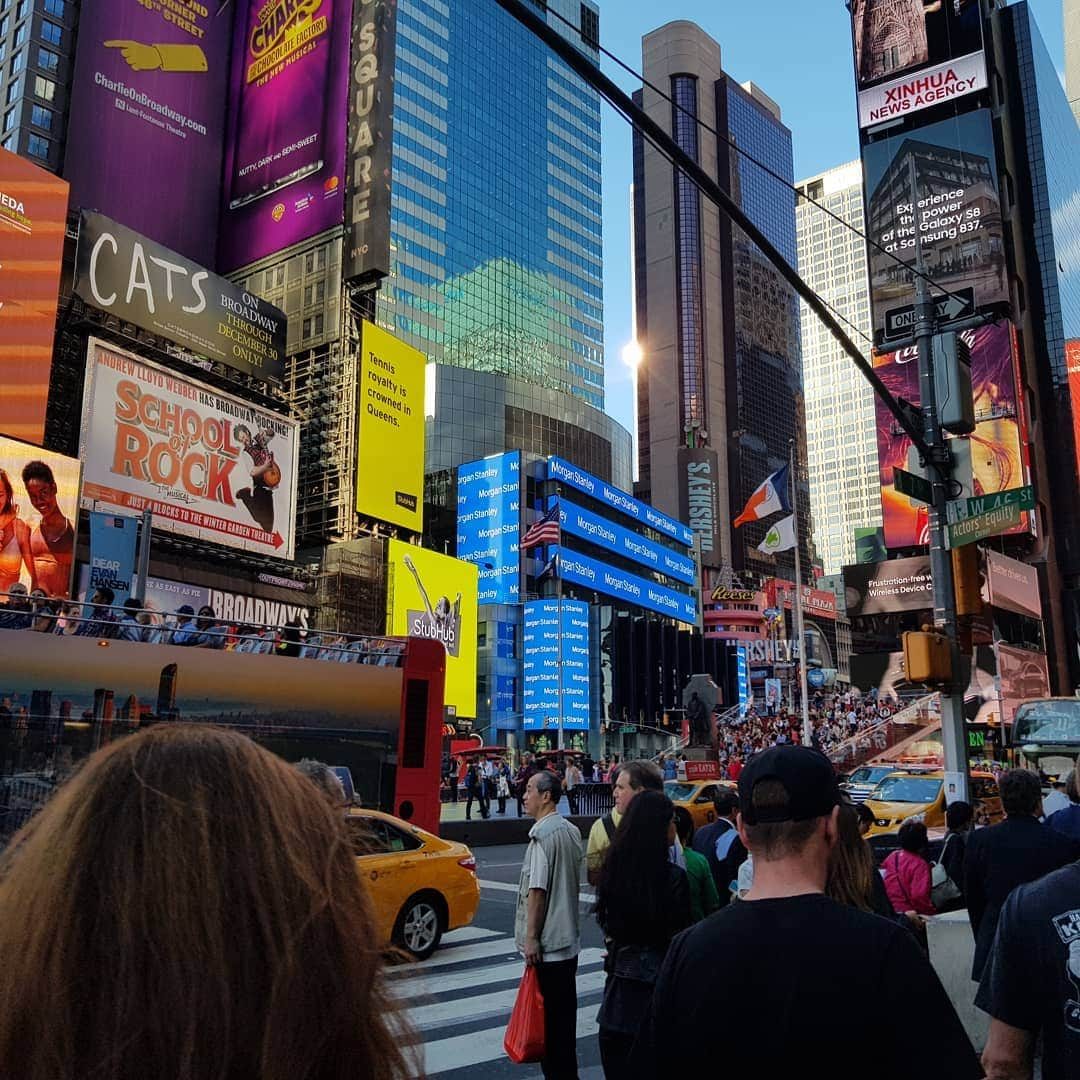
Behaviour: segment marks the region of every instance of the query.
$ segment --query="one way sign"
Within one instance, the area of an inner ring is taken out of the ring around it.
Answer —
[[[969,287],[935,299],[936,330],[944,329],[944,324],[970,317],[975,313],[975,301],[973,288]],[[885,310],[884,338],[889,339],[908,337],[912,335],[916,322],[914,304]]]

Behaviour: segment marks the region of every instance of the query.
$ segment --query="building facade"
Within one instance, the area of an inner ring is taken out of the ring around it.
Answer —
[[[0,116],[0,147],[22,155],[53,172],[59,172],[63,162],[64,139],[78,6],[73,0],[16,0],[0,8]]]
[[[826,574],[838,574],[843,565],[856,562],[854,529],[882,524],[873,389],[857,372],[835,338],[803,305],[801,324],[803,375],[806,416],[807,459],[814,544]],[[857,160],[800,181],[797,208],[798,261],[801,275],[838,315],[851,337],[870,351],[871,333],[866,248],[863,238],[862,170]]]
[[[634,135],[634,257],[636,325],[643,358],[638,371],[639,494],[674,515],[686,504],[688,462],[714,455],[717,498],[714,544],[703,543],[703,563],[710,573],[793,576],[793,553],[770,556],[757,552],[768,525],[758,521],[735,531],[730,525],[758,484],[788,461],[792,439],[797,447],[798,505],[806,570],[809,574],[808,522],[809,503],[803,468],[803,415],[798,300],[753,243],[657,152]],[[776,104],[754,83],[738,84],[723,71],[719,45],[694,23],[672,22],[642,38],[645,87],[638,102],[706,172],[716,176],[748,216],[794,266],[797,256],[791,137]]]
[[[600,97],[552,55],[545,45],[506,13],[483,0],[402,0],[397,11],[391,230],[391,271],[378,296],[376,321],[437,362],[507,375],[560,390],[603,410]],[[544,6],[548,20],[596,61],[600,16],[595,4],[558,0]]]
[[[1065,61],[1066,91],[1072,111],[1078,122],[1080,122],[1080,0],[1063,0],[1063,13]]]
[[[1055,647],[1059,693],[1080,686],[1080,437],[1080,226],[1074,209],[1080,199],[1080,131],[1029,5],[1023,1],[995,13],[995,42],[999,67],[1005,74],[1006,119],[1003,126],[1004,142],[1016,175],[1016,207],[1011,219],[1017,260],[1016,271],[1026,302],[1019,313],[1028,375],[1036,400],[1034,453],[1037,463],[1042,465],[1049,534],[1036,549],[1035,558],[1044,568],[1048,596],[1061,596],[1062,603],[1048,605],[1047,622]]]

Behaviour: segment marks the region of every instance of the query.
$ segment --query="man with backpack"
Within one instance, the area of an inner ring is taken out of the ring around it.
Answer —
[[[737,831],[735,817],[738,807],[738,795],[734,790],[718,784],[713,793],[714,808],[717,820],[697,831],[693,838],[693,849],[705,857],[708,861],[719,897],[720,907],[726,906],[731,896],[731,883],[737,876],[739,868],[748,855]]]
[[[620,764],[612,770],[613,809],[595,821],[590,831],[587,846],[587,870],[589,883],[595,886],[598,880],[604,854],[622,818],[634,797],[643,790],[663,791],[663,773],[653,761],[635,760]]]

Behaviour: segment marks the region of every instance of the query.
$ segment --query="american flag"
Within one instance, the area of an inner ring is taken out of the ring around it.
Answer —
[[[557,499],[548,511],[533,523],[525,533],[520,542],[520,548],[530,548],[546,544],[560,544],[560,507]]]
[[[558,566],[559,554],[557,550],[547,563],[536,579],[538,584],[550,577],[554,580],[559,577],[559,568]]]

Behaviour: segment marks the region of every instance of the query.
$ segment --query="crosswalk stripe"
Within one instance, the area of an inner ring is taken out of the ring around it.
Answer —
[[[501,931],[490,930],[470,925],[446,933],[442,939],[442,947],[454,946],[464,942],[500,936]]]
[[[422,970],[430,961],[420,964],[420,973],[407,978],[393,979],[391,983],[393,993],[405,1002],[418,996],[440,994],[481,986],[485,987],[504,982],[512,982],[515,986],[520,980],[525,966],[520,961],[510,964],[502,963],[470,968],[462,971],[430,976],[425,975]],[[579,971],[602,962],[605,950],[601,948],[586,948],[579,955]],[[514,951],[511,942],[509,950]]]
[[[513,940],[507,936],[496,940],[486,940],[460,946],[453,946],[443,950],[439,950],[429,959],[400,965],[391,970],[392,981],[395,973],[409,974],[458,963],[501,955],[515,955],[516,951]]]
[[[503,891],[516,893],[520,890],[518,884],[480,879],[479,883],[482,890],[485,889],[496,891]],[[590,892],[579,892],[579,903],[586,904],[591,904],[595,902],[596,898],[594,894]]]
[[[426,1043],[424,1049],[426,1075],[431,1076],[454,1069],[477,1065],[504,1057],[503,1042],[505,1035],[505,1023],[476,1032],[454,1036]],[[598,1004],[594,1002],[578,1008],[576,1022],[578,1039],[595,1036]]]
[[[416,1028],[422,1031],[484,1019],[498,1017],[503,1023],[507,1022],[515,1001],[518,989],[516,983],[511,988],[471,997],[456,997],[450,1000],[421,1005],[408,1010],[408,1018]],[[577,989],[579,997],[603,988],[605,975],[601,968],[578,976]],[[474,985],[480,986],[486,983],[478,981]]]

